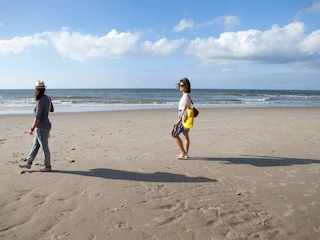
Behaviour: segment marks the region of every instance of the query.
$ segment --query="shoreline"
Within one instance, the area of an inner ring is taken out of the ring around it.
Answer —
[[[120,109],[94,110],[64,111],[59,111],[59,107],[54,113],[50,113],[50,115],[57,114],[70,114],[103,113],[109,112],[138,111],[164,111],[169,110],[167,111],[175,110],[178,108],[176,107],[169,107],[163,108],[159,107],[155,108],[131,108],[126,108]],[[211,111],[222,109],[228,110],[245,109],[320,109],[320,106],[246,106],[228,107],[224,106],[220,107],[202,107],[197,105],[196,108],[200,110]],[[28,112],[24,111],[23,113],[19,112],[15,113],[8,111],[8,113],[4,113],[0,111],[0,116],[20,116],[18,115],[24,116],[33,115],[32,111],[27,110],[29,111]]]
[[[320,237],[320,190],[320,121],[320,108],[229,108],[205,109],[199,108],[200,112],[190,133],[191,142],[190,159],[177,161],[178,149],[170,135],[171,129],[177,115],[177,109],[131,110],[71,113],[54,113],[49,116],[53,127],[49,141],[53,173],[38,173],[43,163],[41,149],[31,169],[23,172],[18,166],[30,150],[34,138],[27,133],[34,115],[2,115],[0,121],[3,131],[0,141],[2,156],[0,175],[1,186],[0,214],[5,221],[0,221],[0,239],[191,239],[304,239],[316,239]]]

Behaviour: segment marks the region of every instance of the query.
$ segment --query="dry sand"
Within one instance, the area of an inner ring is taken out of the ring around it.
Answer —
[[[19,240],[48,239],[52,240],[65,239],[79,240],[106,239],[184,239],[277,239],[320,239],[320,108],[250,108],[246,109],[200,109],[200,113],[190,134],[192,140],[189,160],[176,160],[178,149],[170,135],[171,129],[177,115],[175,110],[150,110],[63,114],[55,113],[50,116],[53,126],[50,141],[53,173],[42,173],[37,170],[43,165],[43,154],[40,150],[31,170],[23,171],[17,166],[29,153],[34,138],[27,133],[33,119],[33,115],[0,116],[1,133],[0,138],[1,161],[0,180],[0,239]]]

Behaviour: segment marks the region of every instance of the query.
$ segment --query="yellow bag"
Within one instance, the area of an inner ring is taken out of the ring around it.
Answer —
[[[189,108],[187,111],[187,113],[186,120],[182,123],[184,130],[187,130],[193,127],[194,117],[194,110],[193,108]]]

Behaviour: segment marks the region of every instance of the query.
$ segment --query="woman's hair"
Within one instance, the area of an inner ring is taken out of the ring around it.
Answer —
[[[184,86],[186,90],[187,93],[190,93],[191,91],[191,84],[188,78],[184,78],[182,79],[181,79],[177,85],[177,87],[178,89],[180,85]]]
[[[45,92],[45,88],[41,89],[35,89],[35,100],[39,100],[39,99],[46,94],[44,94]]]

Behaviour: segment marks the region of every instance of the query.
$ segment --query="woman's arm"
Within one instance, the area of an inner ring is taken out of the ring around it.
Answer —
[[[54,107],[52,101],[53,100],[49,97],[48,96],[50,103],[49,111],[52,112],[54,112]]]
[[[33,122],[32,126],[29,131],[29,134],[32,135],[34,130],[37,126],[40,120],[40,119],[35,118]]]

